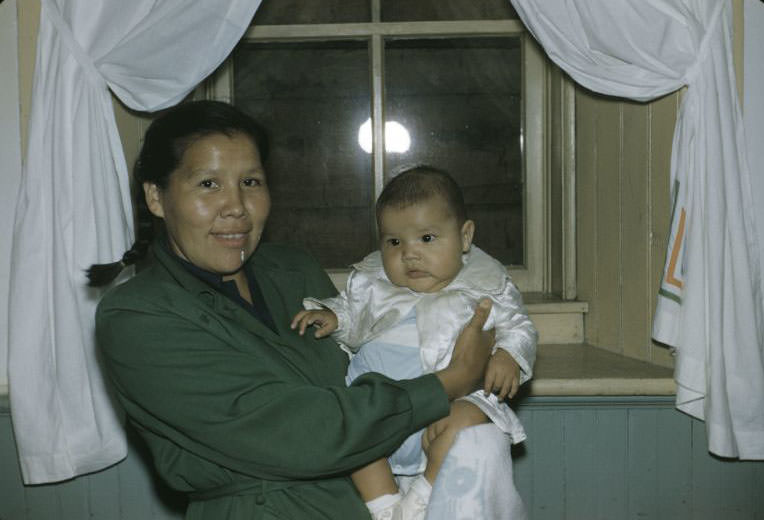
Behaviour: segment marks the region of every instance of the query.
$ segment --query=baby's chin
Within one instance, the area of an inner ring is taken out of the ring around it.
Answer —
[[[424,294],[437,292],[447,287],[453,280],[453,278],[446,280],[435,280],[430,277],[425,278],[419,278],[400,280],[399,283],[392,281],[393,285],[400,287],[406,288],[417,293],[422,293]]]

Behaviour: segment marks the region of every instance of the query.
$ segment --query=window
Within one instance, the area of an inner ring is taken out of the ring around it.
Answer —
[[[444,1],[371,0],[265,1],[253,20],[253,24],[230,58],[206,85],[204,96],[231,101],[261,121],[271,135],[271,157],[268,168],[274,207],[264,236],[270,240],[295,243],[310,250],[336,277],[377,246],[373,203],[394,170],[408,164],[425,163],[448,170],[463,189],[469,215],[476,223],[475,243],[506,264],[522,291],[565,293],[566,261],[564,245],[573,243],[565,234],[560,211],[551,210],[564,202],[569,185],[562,181],[564,160],[555,160],[552,154],[573,153],[563,142],[565,115],[572,107],[572,95],[560,96],[562,76],[544,57],[506,0]]]

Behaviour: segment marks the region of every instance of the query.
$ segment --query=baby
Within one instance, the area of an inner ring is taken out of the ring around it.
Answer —
[[[345,290],[337,297],[325,300],[305,299],[305,309],[293,317],[292,328],[303,334],[308,326],[317,326],[316,337],[331,335],[352,354],[347,376],[348,383],[365,372],[378,372],[395,379],[407,379],[444,368],[448,364],[456,337],[472,315],[475,304],[486,298],[492,299],[492,310],[485,328],[496,328],[496,348],[486,370],[484,389],[453,402],[449,416],[410,436],[389,459],[377,461],[355,472],[351,477],[374,519],[423,519],[435,478],[457,434],[461,429],[490,421],[511,437],[513,443],[524,441],[525,433],[517,417],[504,400],[515,395],[519,385],[530,378],[535,357],[537,333],[525,310],[520,293],[511,281],[503,265],[472,244],[475,224],[467,218],[461,190],[447,173],[427,166],[416,166],[400,173],[386,185],[376,204],[380,249],[354,265]],[[405,496],[400,493],[394,476],[415,476]]]

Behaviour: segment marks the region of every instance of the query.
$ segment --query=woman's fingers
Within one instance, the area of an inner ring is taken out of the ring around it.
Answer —
[[[436,373],[440,379],[450,399],[460,397],[482,387],[487,363],[492,351],[495,336],[492,330],[485,333],[482,329],[490,313],[491,305],[490,299],[483,299],[476,308],[473,316],[457,338],[449,365],[444,369]]]
[[[477,331],[481,331],[490,313],[492,302],[489,298],[484,298],[479,303],[470,321],[467,326],[476,329]]]
[[[465,355],[469,358],[475,357],[487,361],[493,342],[493,331],[485,332],[482,330],[490,312],[492,304],[491,299],[483,299],[476,308],[472,317],[468,323],[459,335],[456,342],[452,358],[458,358]],[[483,351],[476,351],[481,348],[482,346]],[[486,336],[490,335],[490,339]]]

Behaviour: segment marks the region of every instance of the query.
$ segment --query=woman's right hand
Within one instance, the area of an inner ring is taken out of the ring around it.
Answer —
[[[436,372],[450,400],[464,396],[482,387],[482,382],[495,339],[494,329],[483,331],[483,327],[490,313],[492,304],[490,299],[483,299],[478,305],[472,318],[459,335],[456,341],[450,363],[445,369]]]

